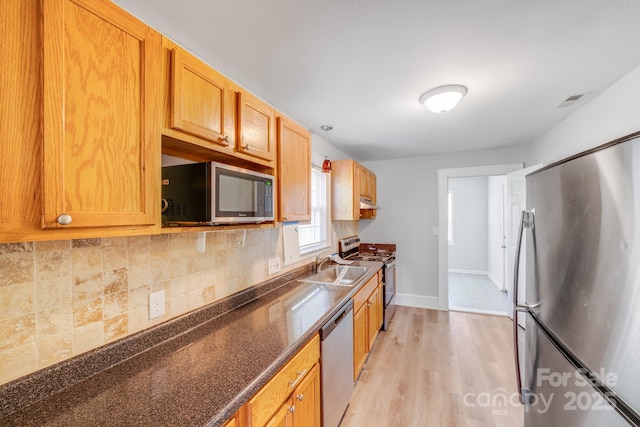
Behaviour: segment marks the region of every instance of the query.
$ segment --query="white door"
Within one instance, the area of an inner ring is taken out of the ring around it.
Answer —
[[[512,317],[513,307],[512,302],[513,298],[514,272],[515,253],[517,245],[518,233],[522,211],[526,209],[526,175],[542,167],[542,163],[507,174],[506,221],[507,259],[508,257],[506,282],[507,284],[507,292],[510,303],[509,315]],[[526,259],[526,234],[524,234],[520,257],[519,279],[518,304],[524,303],[526,284],[524,280],[526,268],[523,260]],[[518,316],[518,322],[521,327],[525,328],[525,316]]]

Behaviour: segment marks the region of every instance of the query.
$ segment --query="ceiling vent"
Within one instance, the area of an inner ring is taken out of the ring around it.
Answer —
[[[577,94],[569,96],[568,96],[561,101],[555,108],[561,108],[570,106],[574,104],[580,100],[586,95],[584,94]]]

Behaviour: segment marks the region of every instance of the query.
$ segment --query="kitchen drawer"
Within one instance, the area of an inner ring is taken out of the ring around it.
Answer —
[[[378,273],[370,278],[368,282],[355,294],[353,298],[354,304],[354,313],[358,312],[358,311],[367,301],[378,285]]]
[[[319,360],[320,353],[319,340],[319,335],[317,335],[307,344],[247,403],[252,426],[256,427],[264,425],[290,396],[296,387],[300,382]]]

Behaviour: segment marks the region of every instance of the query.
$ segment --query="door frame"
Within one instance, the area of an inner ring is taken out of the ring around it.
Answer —
[[[449,307],[448,298],[448,242],[446,229],[448,225],[447,212],[448,178],[454,178],[484,176],[505,175],[509,173],[523,168],[525,163],[512,163],[510,164],[504,164],[480,166],[455,168],[438,169],[438,230],[434,230],[438,235],[438,251],[439,255],[438,266],[439,300],[439,309],[447,311]]]

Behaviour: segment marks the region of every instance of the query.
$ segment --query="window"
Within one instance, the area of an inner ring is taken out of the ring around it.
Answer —
[[[454,246],[454,230],[453,217],[454,219],[453,212],[453,191],[450,190],[448,193],[448,246]]]
[[[300,252],[305,253],[327,246],[327,224],[328,220],[327,205],[327,177],[318,168],[312,168],[311,173],[311,220],[309,224],[298,225]]]

